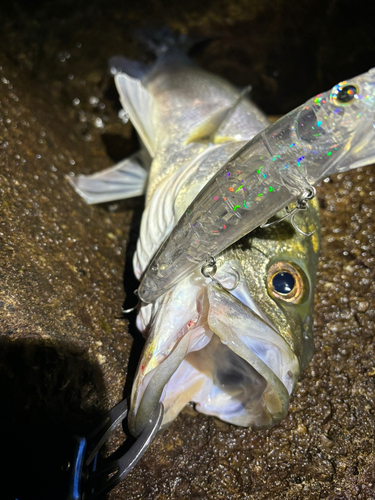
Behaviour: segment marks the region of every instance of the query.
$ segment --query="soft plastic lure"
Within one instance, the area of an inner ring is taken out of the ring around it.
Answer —
[[[296,199],[298,208],[303,208],[305,200],[310,198],[314,192],[313,186],[328,175],[370,164],[375,161],[375,69],[337,85],[331,90],[318,95],[297,108],[257,135],[230,159],[206,185],[188,208],[154,256],[145,272],[137,294],[143,302],[152,302],[204,263],[212,263],[212,258],[243,236],[261,225]]]

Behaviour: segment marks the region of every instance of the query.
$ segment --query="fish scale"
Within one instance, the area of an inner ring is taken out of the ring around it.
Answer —
[[[234,87],[224,80],[203,71],[190,64],[188,73],[185,65],[181,63],[174,63],[171,69],[167,62],[159,67],[146,78],[145,86],[155,98],[155,103],[152,119],[157,125],[155,135],[156,154],[150,174],[147,192],[147,199],[151,198],[156,186],[165,177],[169,176],[182,165],[189,162],[194,157],[207,148],[207,141],[186,144],[190,134],[199,124],[203,122],[219,109],[232,106],[236,99],[238,92]],[[235,136],[237,141],[248,140],[269,124],[266,118],[256,106],[248,101],[244,101],[231,119],[230,130],[223,128],[223,133],[229,132],[231,140]]]

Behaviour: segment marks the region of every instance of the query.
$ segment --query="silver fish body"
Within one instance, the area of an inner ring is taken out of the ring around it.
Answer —
[[[152,165],[149,175],[146,197],[146,209],[143,216],[142,231],[134,263],[137,276],[141,275],[150,259],[195,196],[221,166],[250,139],[266,127],[269,123],[266,117],[254,104],[247,100],[242,100],[236,107],[239,91],[226,81],[199,68],[182,55],[178,57],[173,55],[162,59],[145,79],[143,85],[152,97],[151,135]],[[126,77],[120,74],[116,78],[120,96],[123,90],[123,83],[127,84]],[[219,128],[216,132],[214,141],[210,141],[205,135],[216,128],[218,122]],[[220,128],[220,122],[223,115],[233,111],[232,115]],[[153,211],[158,212],[158,217],[154,216]]]
[[[240,92],[223,79],[206,72],[193,64],[181,55],[176,57],[166,57],[161,60],[143,82],[145,86],[154,98],[154,106],[152,119],[155,132],[153,141],[155,150],[155,154],[149,179],[147,197],[148,201],[153,194],[156,186],[160,184],[164,177],[172,175],[180,166],[185,165],[208,147],[204,136],[205,132],[201,125],[208,121],[206,131],[210,126],[212,117],[212,125],[215,129],[215,117],[220,118],[236,101]],[[233,141],[238,143],[249,140],[266,127],[269,123],[263,113],[251,101],[243,100],[235,111],[229,121],[220,128],[215,135],[215,143]]]
[[[312,329],[313,295],[319,244],[319,220],[315,203],[301,217],[300,224],[304,227],[318,229],[311,239],[304,238],[287,222],[245,238],[223,252],[218,258],[218,268],[213,280],[195,271],[151,304],[141,304],[136,324],[147,338],[133,387],[129,417],[129,426],[134,435],[139,435],[159,400],[165,407],[163,426],[171,422],[188,402],[195,402],[197,410],[237,425],[270,426],[286,415],[290,395],[301,372],[311,357],[313,350]],[[142,83],[152,101],[152,124],[143,136],[153,157],[140,236],[134,261],[135,274],[140,278],[155,252],[199,191],[228,159],[268,123],[265,117],[250,101],[238,99],[239,93],[232,85],[182,60],[165,58]],[[275,275],[291,275],[295,283],[290,294],[277,293],[272,284]],[[128,77],[118,74],[117,83],[124,107],[129,110],[125,97]],[[224,117],[222,128],[217,128],[218,118]],[[299,296],[293,296],[297,287]]]
[[[304,231],[315,232],[311,238],[303,237],[288,221],[250,234],[217,255],[217,267],[203,274],[198,270],[177,281],[150,303],[140,305],[137,326],[147,339],[134,382],[129,415],[129,427],[135,436],[141,433],[159,402],[164,404],[163,427],[170,423],[187,403],[193,402],[198,410],[233,424],[244,426],[270,426],[286,416],[290,394],[313,352],[312,322],[314,289],[320,238],[317,204],[314,200],[307,210],[297,216],[299,225]],[[253,137],[268,126],[267,118],[242,93],[224,80],[196,67],[185,57],[170,49],[159,59],[155,66],[142,81],[124,73],[117,74],[115,79],[122,103],[152,159],[140,234],[134,259],[134,272],[140,280],[158,249],[202,189],[228,161],[245,149]],[[141,165],[148,161],[144,153],[135,155],[100,173],[67,179],[89,203],[105,201],[139,195],[146,183],[146,173]],[[188,238],[175,248],[175,262],[186,254]],[[166,278],[177,269],[169,265],[157,267]]]

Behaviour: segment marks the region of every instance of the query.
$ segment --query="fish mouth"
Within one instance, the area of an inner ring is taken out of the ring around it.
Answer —
[[[194,402],[197,410],[232,424],[243,426],[269,427],[284,418],[287,412],[289,397],[301,371],[297,358],[290,347],[277,330],[246,297],[251,296],[243,280],[237,289],[238,299],[219,284],[202,279],[198,274],[185,280],[165,296],[151,325],[150,332],[138,370],[132,394],[131,409],[129,416],[129,428],[134,435],[139,435],[147,423],[148,418],[160,400],[164,406],[163,428],[172,422],[187,403]]]

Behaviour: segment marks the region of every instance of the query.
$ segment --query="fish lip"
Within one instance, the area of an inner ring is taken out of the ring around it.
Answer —
[[[152,369],[143,374],[141,369],[145,363],[144,358],[147,351],[147,345],[139,365],[132,395],[131,410],[129,416],[129,428],[133,435],[139,435],[152,411],[163,397],[163,392],[168,382],[173,376],[184,360],[188,353],[189,336],[185,333],[177,338],[171,334],[168,346],[169,353]],[[228,347],[234,352],[244,359],[267,380],[266,408],[264,415],[265,423],[256,422],[256,426],[270,426],[284,418],[287,412],[289,397],[299,374],[300,368],[296,357],[284,339],[280,337],[277,329],[270,322],[260,318],[252,308],[241,302],[226,291],[225,300],[233,301],[242,308],[242,312],[259,320],[271,331],[273,336],[279,336],[279,341],[285,349],[289,351],[295,361],[294,365],[295,369],[292,375],[292,383],[288,389],[278,376],[257,355],[247,348],[247,358],[238,353],[238,346],[242,341],[237,338],[237,345],[229,343]],[[208,281],[203,284],[201,279],[198,286],[203,291],[201,300],[208,300],[209,293],[222,293],[223,290]],[[210,331],[219,338],[222,343],[227,343],[218,334],[214,325],[208,321],[206,328],[206,333]],[[173,301],[173,296],[176,292],[172,291],[168,300]],[[165,418],[162,427],[166,426],[167,419]],[[159,313],[163,316],[163,305]],[[194,280],[190,279],[190,286]],[[154,355],[150,349],[151,357]],[[186,283],[182,286],[187,287]]]
[[[224,307],[230,305],[232,309],[228,309],[227,313],[219,316],[225,320],[221,326],[218,316],[213,314],[208,317],[209,326],[221,340],[225,340],[228,346],[240,357],[244,359],[262,375],[275,392],[279,400],[278,409],[274,407],[269,416],[273,418],[266,426],[270,426],[284,418],[287,412],[289,397],[296,383],[301,370],[299,360],[286,341],[280,334],[280,332],[264,314],[260,315],[254,310],[231,294],[226,293]],[[263,348],[269,341],[275,347],[283,361],[289,358],[289,369],[279,370],[263,355],[262,349],[257,351],[256,346],[251,347],[245,343],[244,338],[256,340],[262,338]],[[211,305],[224,292],[216,286],[210,286],[209,291]],[[236,314],[236,331],[227,335],[229,320],[232,314]],[[241,325],[239,321],[241,315],[244,320]],[[240,349],[241,345],[247,349]]]

